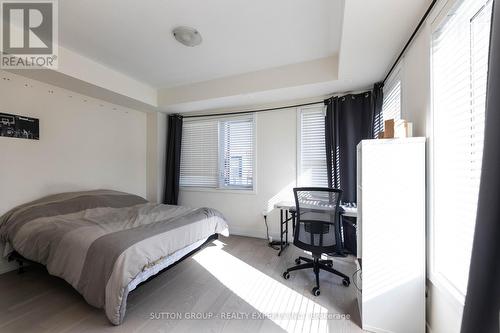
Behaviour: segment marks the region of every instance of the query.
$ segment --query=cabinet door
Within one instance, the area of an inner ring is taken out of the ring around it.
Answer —
[[[356,253],[358,258],[362,258],[362,243],[361,239],[362,231],[362,201],[363,203],[362,196],[363,195],[362,188],[362,149],[363,143],[359,143],[357,147],[357,171],[356,169],[357,175],[357,214],[356,229],[357,249]]]
[[[425,142],[406,143],[391,139],[390,143],[386,142],[368,144],[362,148],[362,208],[363,294],[363,325],[369,328],[378,328],[393,332],[423,332],[425,328],[425,210]]]

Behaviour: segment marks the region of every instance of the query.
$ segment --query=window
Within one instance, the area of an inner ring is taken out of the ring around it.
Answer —
[[[384,88],[384,94],[382,112],[382,120],[394,119],[396,125],[401,118],[401,85],[400,72],[398,71],[393,78]],[[382,128],[384,128],[384,124],[382,124]]]
[[[311,186],[328,187],[326,158],[325,137],[325,113],[324,106],[316,106],[307,108],[299,109],[299,142],[298,146],[299,150],[298,171],[298,181],[299,186]]]
[[[253,132],[254,124],[253,117],[245,119],[228,120],[219,122],[220,133],[219,148],[221,158],[220,162],[221,168],[221,173],[220,186],[226,188],[243,188],[252,189],[253,179]]]
[[[222,118],[186,119],[183,124],[183,131],[181,151],[180,187],[186,187],[228,189],[242,189],[253,190],[254,184],[254,115],[249,116]]]
[[[458,3],[432,34],[432,59],[433,159],[432,210],[433,254],[432,271],[435,276],[449,286],[462,302],[466,291],[477,206],[483,147],[485,112],[485,103],[491,12],[491,1],[482,0],[458,1]]]

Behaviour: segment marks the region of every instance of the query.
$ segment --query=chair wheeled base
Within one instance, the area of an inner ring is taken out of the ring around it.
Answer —
[[[343,278],[342,283],[346,288],[350,285],[350,281],[349,277],[333,268],[333,264],[332,260],[322,260],[318,257],[314,256],[313,259],[303,257],[299,257],[294,261],[298,265],[288,268],[283,274],[283,279],[290,279],[290,272],[292,271],[312,268],[315,274],[316,280],[316,286],[312,290],[312,294],[315,296],[320,296],[319,276],[320,269],[334,274],[339,276]],[[304,264],[301,264],[301,260],[305,262]]]

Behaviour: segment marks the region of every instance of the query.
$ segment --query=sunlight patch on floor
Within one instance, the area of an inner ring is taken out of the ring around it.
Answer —
[[[329,332],[327,323],[328,313],[327,309],[315,302],[242,261],[223,250],[224,244],[219,241],[213,241],[214,246],[207,247],[192,257],[235,294],[257,310],[255,315],[263,314],[286,331],[291,332]]]

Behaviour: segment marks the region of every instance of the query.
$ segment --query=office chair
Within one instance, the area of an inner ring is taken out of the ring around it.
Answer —
[[[296,206],[296,214],[295,231],[293,243],[296,247],[311,252],[313,258],[298,257],[295,261],[297,265],[286,270],[283,274],[284,279],[289,279],[291,271],[312,268],[315,274],[316,280],[316,285],[312,290],[313,295],[320,296],[319,279],[319,274],[320,270],[327,271],[343,278],[342,282],[344,286],[348,287],[350,283],[349,277],[338,271],[333,268],[333,262],[330,260],[321,260],[321,253],[331,253],[337,251],[337,239],[339,211],[339,207],[342,191],[337,189],[328,188],[306,187],[293,189]],[[301,264],[302,261],[306,263]]]

